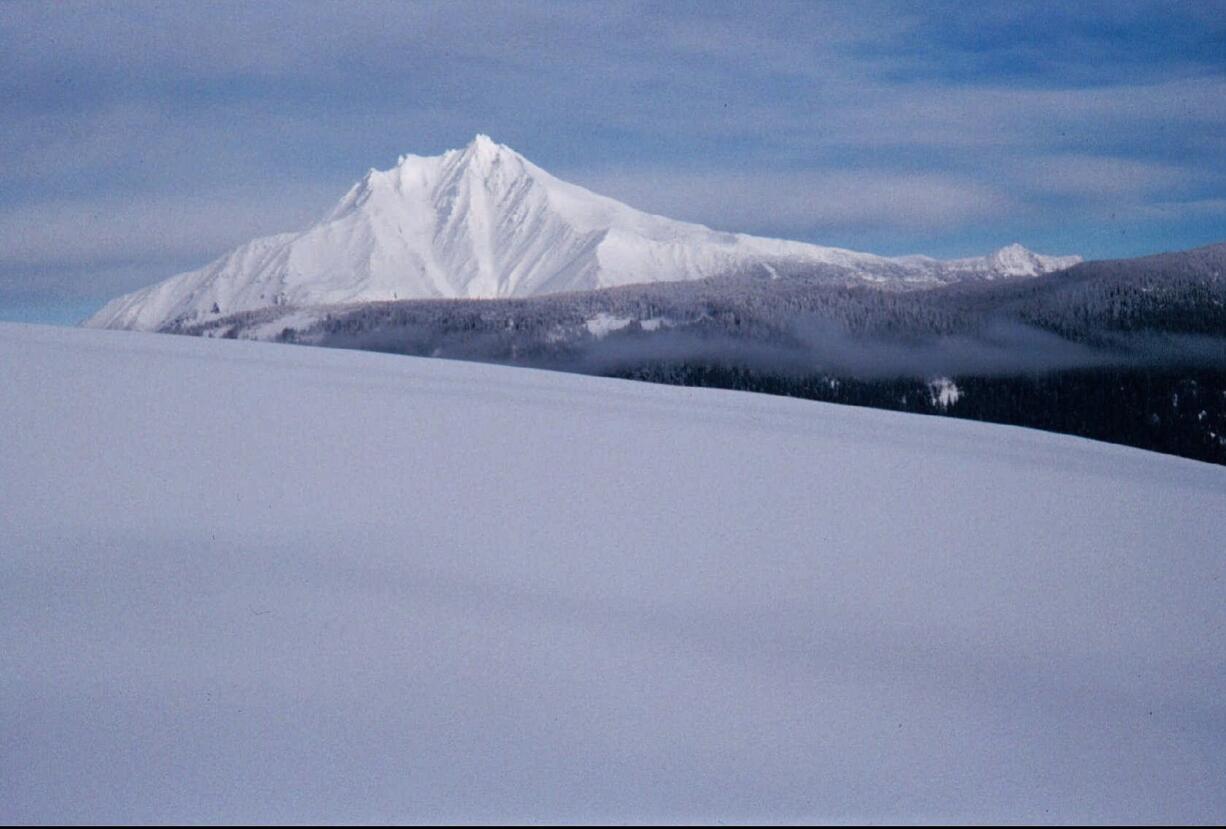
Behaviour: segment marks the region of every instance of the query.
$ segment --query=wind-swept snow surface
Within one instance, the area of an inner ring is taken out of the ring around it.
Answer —
[[[0,817],[6,821],[793,820],[1221,821],[1226,818],[1226,468],[1036,432],[774,398],[355,352],[0,325]]]
[[[552,176],[510,148],[479,134],[468,146],[431,157],[407,155],[390,171],[371,170],[322,221],[305,231],[257,239],[202,268],[113,300],[86,323],[93,327],[151,330],[279,305],[304,306],[405,299],[518,297],[650,282],[694,280],[756,267],[775,274],[773,265],[830,266],[850,279],[884,282],[931,284],[968,278],[1033,275],[1079,262],[1079,257],[1042,257],[1015,245],[989,257],[944,262],[920,256],[895,259],[810,244],[724,232],[639,211]]]

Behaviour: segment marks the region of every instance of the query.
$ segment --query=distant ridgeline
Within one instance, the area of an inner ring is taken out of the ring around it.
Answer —
[[[761,269],[690,282],[660,283],[521,299],[400,301],[319,308],[271,308],[166,330],[193,335],[252,338],[521,365],[674,384],[719,387],[1034,427],[1226,464],[1226,244],[1185,252],[1118,261],[1089,262],[1036,278],[960,283],[923,290],[900,291],[837,283],[818,265],[765,275]]]

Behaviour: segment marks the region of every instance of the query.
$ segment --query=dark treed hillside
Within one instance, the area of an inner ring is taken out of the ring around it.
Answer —
[[[774,278],[759,271],[688,283],[662,283],[527,299],[407,301],[326,308],[304,318],[297,309],[271,308],[173,331],[207,336],[262,337],[318,345],[523,365],[662,382],[723,387],[1022,425],[1127,444],[1226,464],[1226,244],[1130,260],[1091,262],[1038,278],[971,282],[917,291],[837,284],[821,269],[782,271]],[[937,403],[928,390],[937,378],[957,388],[956,398]]]

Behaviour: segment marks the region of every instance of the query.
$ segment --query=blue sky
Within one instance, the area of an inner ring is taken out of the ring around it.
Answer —
[[[1135,255],[1226,240],[1226,1],[1193,3],[963,4],[918,3],[446,3],[77,4],[7,3],[0,10],[0,319],[71,322],[117,294],[197,266],[258,235],[300,228],[320,217],[368,167],[389,167],[401,153],[434,154],[486,132],[557,175],[648,210],[717,227],[892,254],[973,255],[1016,241],[1043,252],[1103,257]]]

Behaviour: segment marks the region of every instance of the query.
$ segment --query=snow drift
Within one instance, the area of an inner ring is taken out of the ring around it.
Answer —
[[[988,257],[945,262],[917,256],[895,259],[810,244],[723,232],[642,212],[556,178],[507,147],[479,134],[467,147],[432,157],[404,156],[393,170],[369,172],[322,221],[307,230],[254,240],[209,265],[111,301],[86,323],[90,326],[150,330],[278,305],[303,306],[404,299],[517,297],[661,281],[683,281],[757,268],[802,264],[835,266],[849,279],[923,284],[962,279],[1033,275],[1073,265],[1079,257],[1043,257],[1014,244]]]
[[[1226,558],[1226,468],[1031,431],[751,395],[374,354],[192,338],[0,325],[0,707],[0,820],[23,822],[518,820],[1220,821],[1226,818]]]

